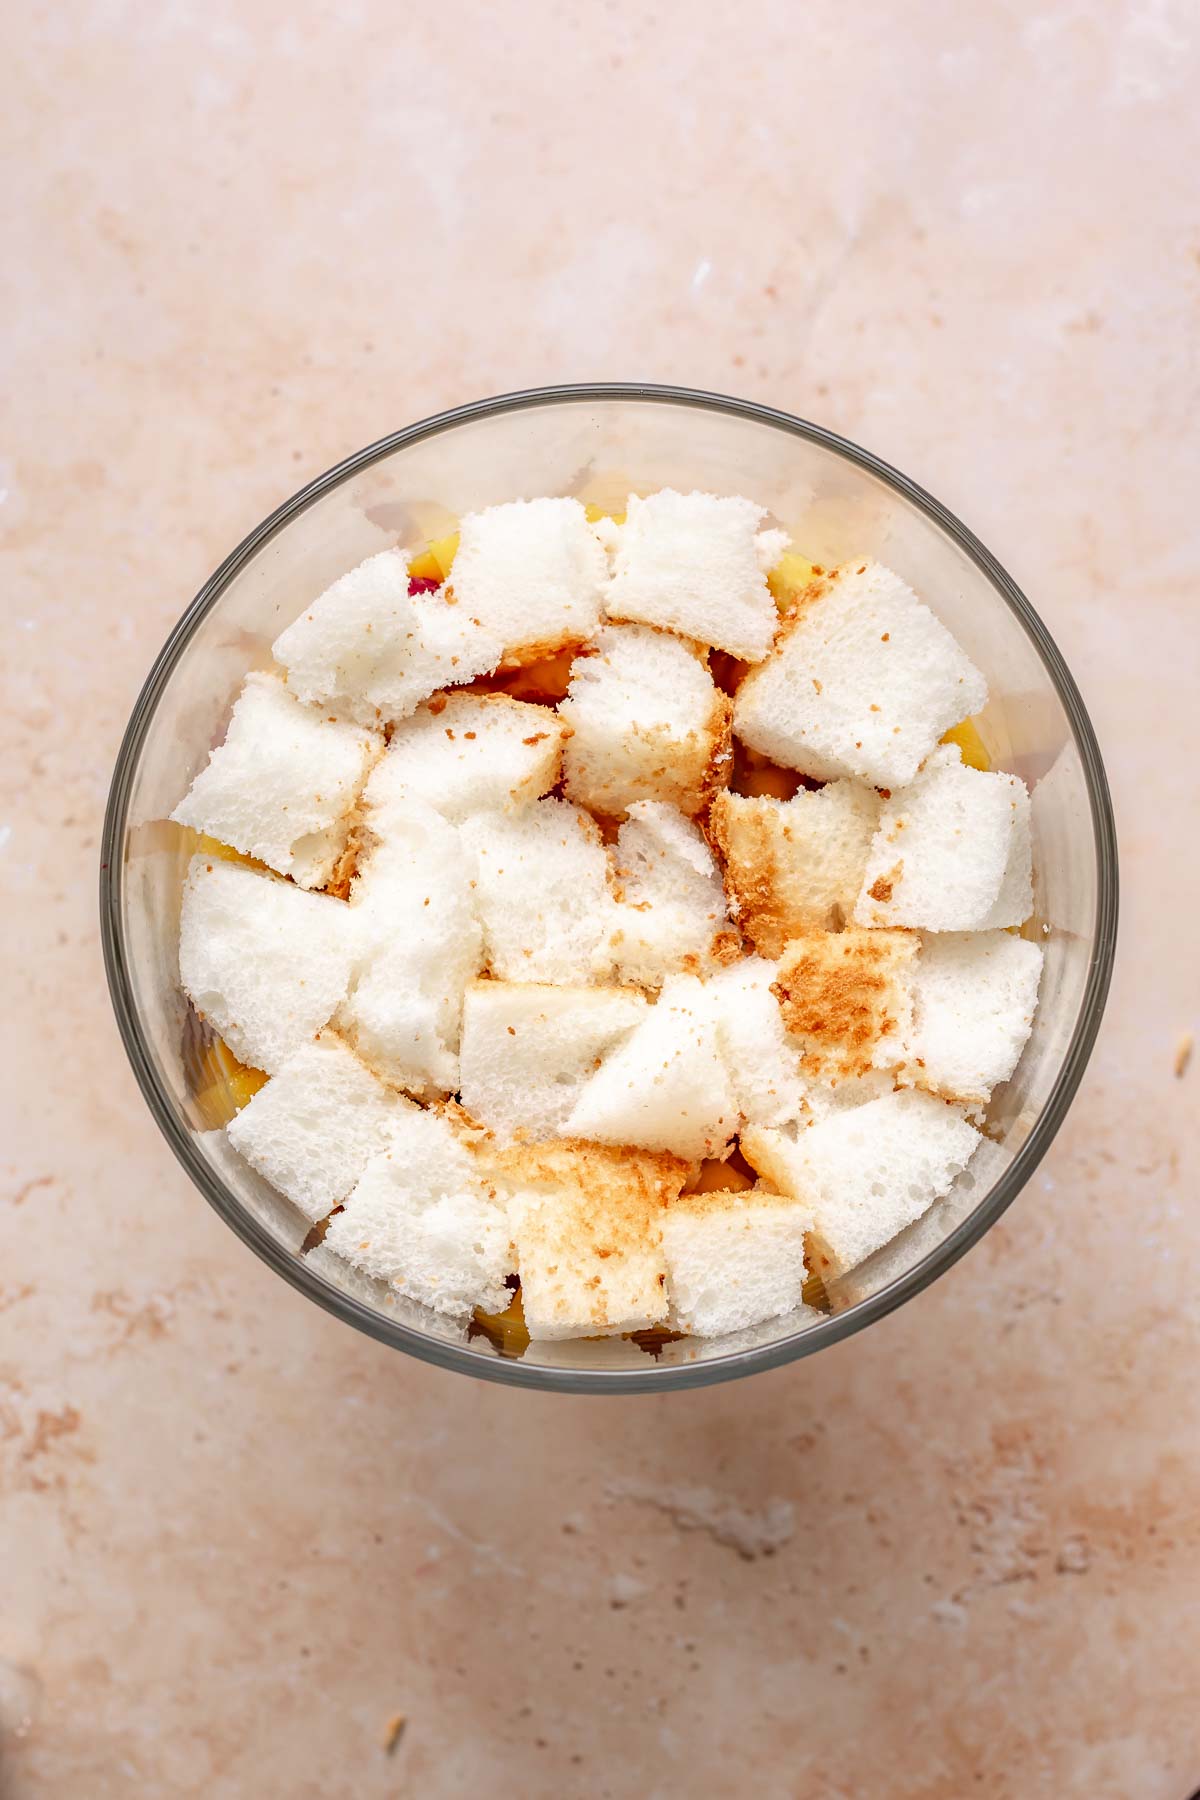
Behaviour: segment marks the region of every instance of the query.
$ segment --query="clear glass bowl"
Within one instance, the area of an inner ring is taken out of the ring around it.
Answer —
[[[623,1392],[685,1387],[753,1373],[819,1349],[881,1318],[948,1268],[1006,1210],[1045,1153],[1075,1092],[1096,1034],[1109,984],[1117,917],[1117,862],[1110,802],[1099,750],[1077,689],[1041,620],[993,556],[932,497],[866,452],[813,425],[757,404],[674,388],[604,384],[532,391],[468,405],[394,433],[312,482],[251,533],[207,582],[167,640],[138,699],[117,760],[104,830],[100,901],[106,968],[122,1040],[155,1120],[201,1193],[247,1244],[303,1294],[377,1339],[444,1367],[539,1389]],[[164,823],[204,760],[248,668],[266,663],[275,635],[336,577],[379,548],[441,536],[465,512],[519,496],[571,494],[611,507],[661,486],[747,494],[771,509],[805,555],[824,564],[867,553],[893,566],[926,598],[988,678],[991,698],[979,726],[993,765],[1020,774],[1033,791],[1036,909],[1033,930],[1047,948],[1040,1007],[1021,1065],[989,1109],[990,1147],[944,1202],[831,1293],[834,1313],[805,1329],[779,1319],[732,1340],[669,1342],[656,1360],[623,1339],[533,1344],[518,1361],[348,1269],[319,1248],[303,1255],[307,1223],[229,1150],[222,1132],[202,1130],[186,1057],[187,1008],[178,988],[177,935],[182,864],[178,831]]]

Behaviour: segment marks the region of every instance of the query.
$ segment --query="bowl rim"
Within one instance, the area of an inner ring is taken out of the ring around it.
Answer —
[[[303,486],[251,531],[208,578],[169,634],[136,700],[118,752],[105,815],[100,852],[100,925],[105,973],[122,1043],[148,1107],[173,1152],[209,1204],[258,1256],[302,1294],[370,1337],[437,1366],[491,1381],[549,1392],[625,1394],[704,1386],[783,1365],[854,1335],[914,1297],[958,1261],[1006,1211],[1049,1149],[1079,1085],[1098,1032],[1111,979],[1117,934],[1119,876],[1114,814],[1100,749],[1081,695],[1053,639],[1029,600],[996,558],[954,514],[914,481],[869,451],[824,427],[763,403],[681,386],[638,382],[596,382],[536,387],[466,403],[405,426],[348,456]],[[195,1146],[195,1138],[161,1086],[128,980],[122,901],[127,810],[140,750],[164,688],[195,630],[242,567],[298,515],[354,475],[406,446],[470,422],[537,407],[582,402],[600,404],[643,402],[666,404],[744,418],[811,442],[879,480],[938,526],[985,576],[1030,638],[1066,711],[1084,768],[1096,855],[1096,926],[1084,995],[1062,1066],[1029,1135],[999,1181],[948,1237],[913,1268],[867,1299],[781,1340],[692,1363],[664,1364],[648,1358],[646,1369],[553,1368],[507,1359],[427,1335],[331,1286],[246,1211]]]

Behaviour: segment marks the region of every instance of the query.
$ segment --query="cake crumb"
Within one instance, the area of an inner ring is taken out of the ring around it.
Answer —
[[[406,1729],[407,1717],[404,1713],[396,1713],[390,1717],[384,1729],[382,1745],[385,1754],[389,1756],[393,1755],[397,1749]]]

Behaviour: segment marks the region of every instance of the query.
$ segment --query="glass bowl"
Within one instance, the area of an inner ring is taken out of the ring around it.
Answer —
[[[116,764],[102,840],[101,913],[106,968],[118,1025],[134,1071],[158,1126],[201,1193],[245,1242],[304,1295],[380,1341],[447,1368],[533,1388],[614,1393],[685,1387],[741,1376],[811,1353],[879,1319],[948,1269],[1010,1205],[1046,1151],[1077,1088],[1099,1025],[1109,982],[1117,924],[1117,864],[1112,813],[1099,749],[1077,689],[1039,616],[994,558],[949,512],[904,476],[826,430],[764,406],[700,392],[633,383],[548,388],[474,403],[395,432],[313,481],[256,528],[205,584],[162,648],[134,709]],[[1032,930],[1047,952],[1038,1014],[1019,1068],[989,1107],[988,1143],[945,1201],[830,1292],[833,1312],[803,1329],[782,1318],[731,1339],[669,1341],[655,1358],[624,1338],[532,1344],[519,1360],[347,1268],[318,1245],[305,1252],[308,1224],[229,1149],[223,1132],[203,1129],[188,1051],[189,1011],[178,987],[177,940],[182,854],[179,830],[165,822],[218,737],[246,670],[267,662],[273,638],[337,576],[382,547],[440,537],[466,512],[519,496],[574,494],[609,508],[665,486],[747,494],[771,510],[805,556],[827,565],[865,553],[892,565],[931,605],[987,676],[991,698],[978,723],[992,765],[1019,774],[1032,789],[1036,901]]]

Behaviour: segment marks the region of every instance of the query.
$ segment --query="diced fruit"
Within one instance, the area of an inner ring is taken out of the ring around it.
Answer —
[[[503,673],[495,682],[496,688],[515,699],[544,704],[555,704],[565,696],[570,680],[571,666],[578,652],[574,647],[556,655]]]
[[[831,1308],[823,1274],[815,1268],[806,1278],[802,1290],[802,1304],[824,1312],[829,1312]],[[810,1261],[812,1255],[810,1245]]]
[[[408,590],[410,596],[430,592],[437,591],[442,584],[440,578],[414,576],[410,576]]]
[[[501,1313],[488,1313],[479,1308],[475,1310],[469,1335],[483,1335],[492,1343],[502,1357],[519,1358],[528,1347],[530,1339],[524,1316],[522,1296],[519,1287],[514,1293],[509,1306]]]
[[[188,827],[180,827],[179,853],[188,864],[193,856],[200,855],[212,860],[220,860],[240,864],[250,868],[263,869],[262,863],[209,835],[197,832]]]
[[[795,772],[780,766],[735,739],[733,771],[729,786],[734,793],[747,797],[767,797],[783,801],[790,800],[803,784],[802,778]]]
[[[242,1063],[220,1037],[213,1037],[197,1055],[195,1066],[197,1080],[196,1107],[208,1129],[222,1128],[242,1109],[267,1081],[267,1074]]]
[[[811,582],[816,572],[815,565],[796,552],[786,551],[767,577],[767,585],[780,611],[785,612],[793,605],[798,597]]]
[[[696,1177],[686,1185],[685,1192],[700,1193],[719,1191],[743,1191],[754,1186],[754,1177],[737,1152],[728,1160],[705,1159],[701,1162]]]
[[[441,585],[449,575],[459,543],[459,533],[455,532],[446,536],[429,542],[424,549],[410,560],[409,567],[410,580],[431,581],[435,587]]]
[[[666,1344],[682,1340],[688,1334],[671,1329],[668,1325],[658,1325],[624,1335],[643,1352],[657,1359]]]
[[[596,524],[605,519],[611,520],[613,524],[620,526],[626,522],[626,514],[624,510],[617,512],[611,512],[601,505],[589,502],[585,506],[585,513],[589,523]]]
[[[983,772],[990,772],[992,764],[979,732],[973,720],[967,719],[946,732],[941,741],[945,744],[958,745],[963,763],[973,769]]]

